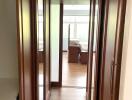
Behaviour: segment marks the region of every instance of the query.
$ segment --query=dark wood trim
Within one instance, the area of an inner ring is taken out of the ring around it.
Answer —
[[[101,55],[100,59],[101,58],[100,72],[100,76],[99,74],[100,77],[100,80],[99,85],[100,83],[99,90],[99,100],[103,100],[103,87],[104,83],[103,85],[104,78],[103,80],[104,72],[105,59],[106,47],[107,33],[108,18],[109,8],[109,0],[104,0],[104,5],[105,3],[104,10],[105,10],[103,16],[104,14],[104,20],[102,20],[103,25],[102,23],[103,27],[103,32],[102,30],[103,34],[102,42],[102,46],[101,53],[102,51]]]
[[[39,98],[38,91],[39,93],[38,88],[38,80],[39,76],[38,78],[38,71],[39,73],[38,69],[39,71],[37,61],[38,61],[37,56],[37,3],[38,5],[37,0],[30,0],[31,5],[30,7],[31,13],[30,11],[31,19],[31,34],[32,32],[31,41],[31,51],[32,55],[31,53],[32,65],[32,70],[31,68],[32,76],[32,85],[33,83],[32,88],[32,90],[33,94],[32,92],[33,96],[32,94],[33,100],[37,100]]]
[[[44,55],[44,66],[45,66],[43,70],[44,77],[43,84],[44,82],[43,95],[43,99],[46,100],[48,99],[48,95],[47,94],[45,86],[46,88],[46,66],[47,68],[46,63],[46,53],[45,55],[46,51],[46,37],[45,39],[46,35],[46,0],[43,0],[43,34],[44,32],[43,37],[44,45],[43,43],[44,49],[44,53],[43,51]]]
[[[103,45],[103,38],[104,24],[104,19],[107,19],[105,17],[106,5],[105,7],[106,1],[107,0],[99,0],[100,9],[99,10],[100,16],[99,20],[100,20],[99,35],[98,38],[99,36],[98,45],[98,51],[99,49],[98,54],[98,64],[97,62],[98,66],[98,71],[97,76],[98,74],[97,81],[97,94],[96,98],[100,100],[102,100],[101,93],[102,95],[102,77],[101,79],[102,73],[102,67],[101,66],[102,62],[102,58],[101,60],[102,56],[102,52],[103,48],[102,49]]]
[[[60,30],[59,43],[59,83],[60,85],[58,86],[62,87],[62,64],[63,54],[62,50],[63,52],[63,4],[61,1],[60,6],[60,23],[59,27],[60,25]]]
[[[90,16],[89,21],[89,25],[88,38],[88,55],[90,50],[89,51],[90,46],[89,48],[90,44],[90,39],[91,25],[91,14],[92,10],[91,12],[92,7],[91,9],[92,5],[92,0],[90,0],[90,13],[89,18]],[[88,67],[89,61],[89,56],[88,58],[87,71],[87,77],[86,86],[87,98],[88,98],[90,94],[89,93],[89,73],[88,75],[89,69],[89,65]]]
[[[49,71],[50,69],[49,76],[49,88],[51,91],[51,0],[49,0],[49,60],[50,58],[49,63]]]
[[[33,20],[32,20],[34,16],[31,17],[32,8],[34,1],[31,2],[30,0],[25,1],[21,0],[16,0],[16,11],[17,17],[16,15],[17,21],[17,36],[18,50],[18,54],[19,70],[19,96],[20,100],[35,100],[36,93],[35,92],[35,82],[32,82],[33,78],[34,70],[31,70],[34,64],[32,59],[34,55],[31,54],[35,51],[31,51],[33,50],[32,42],[31,42],[33,37],[31,36],[33,35],[35,31],[34,28],[34,24],[30,24],[33,23]],[[29,36],[28,39],[29,40],[26,40],[24,34],[25,36],[24,29],[24,22],[23,18],[25,13],[23,12],[27,11],[27,19],[29,19],[29,21],[30,21],[28,25],[29,25],[29,28],[26,30],[30,30],[30,33],[26,34]],[[25,40],[26,41],[28,45],[23,45],[25,44]],[[24,10],[24,7],[28,7],[26,8]]]
[[[61,87],[59,82],[51,82],[50,85],[51,83],[51,88],[54,87]]]
[[[97,26],[96,41],[96,45],[97,43],[96,50],[95,54],[96,52],[95,57],[95,63],[96,61],[95,67],[96,65],[94,72],[94,80],[95,78],[94,89],[93,100],[98,100],[98,84],[99,78],[98,80],[99,76],[98,78],[99,70],[99,65],[100,57],[99,59],[100,55],[99,57],[100,47],[101,44],[100,43],[101,38],[100,40],[101,36],[101,33],[100,35],[101,31],[101,20],[102,14],[101,16],[102,12],[102,0],[95,0],[98,1],[94,3],[97,5],[98,5],[98,10],[97,14],[98,12],[97,21]]]

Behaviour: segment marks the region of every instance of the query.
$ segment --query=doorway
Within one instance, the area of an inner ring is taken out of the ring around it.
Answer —
[[[68,1],[64,0],[64,2],[62,2],[56,3],[52,2],[51,6],[51,59],[51,79],[53,85],[51,91],[51,100],[56,98],[52,98],[53,95],[54,97],[54,93],[59,95],[61,91],[63,92],[68,91],[66,92],[74,91],[73,95],[76,95],[71,99],[78,97],[77,95],[76,94],[79,88],[83,94],[82,98],[85,100],[87,95],[89,91],[87,90],[90,90],[92,99],[96,90],[96,80],[95,82],[96,78],[97,72],[96,74],[97,57],[98,53],[97,50],[98,42],[97,42],[99,31],[98,33],[98,28],[99,6],[97,1],[91,2],[92,1],[78,2]],[[60,88],[55,88],[57,87],[62,87]],[[56,59],[54,58],[56,55]],[[64,96],[63,94],[60,96]],[[54,64],[52,62],[53,60]]]
[[[107,1],[106,5],[105,3],[106,9],[103,10],[104,12],[100,11],[99,11],[102,6],[98,5],[98,0],[91,0],[89,8],[90,8],[89,13],[89,21],[88,42],[88,49],[87,76],[87,81],[86,90],[88,90],[83,92],[81,91],[79,93],[78,89],[68,88],[67,87],[63,88],[51,89],[51,91],[50,90],[50,86],[49,82],[50,78],[50,70],[49,66],[50,58],[50,40],[49,35],[53,35],[52,38],[54,38],[54,43],[57,40],[53,37],[57,35],[53,34],[49,34],[49,29],[50,31],[49,24],[49,11],[50,13],[49,6],[49,1],[45,0],[43,4],[45,4],[43,8],[44,16],[43,15],[44,21],[43,20],[44,26],[44,45],[44,51],[42,55],[44,56],[44,61],[43,59],[44,65],[44,84],[43,88],[44,92],[44,100],[48,100],[49,96],[49,92],[51,92],[51,98],[54,100],[56,99],[57,100],[56,94],[57,94],[62,97],[57,97],[62,99],[62,100],[68,97],[73,100],[73,99],[77,98],[80,100],[86,99],[86,97],[90,100],[91,100],[92,96],[94,100],[96,100],[97,95],[99,95],[99,91],[97,94],[97,86],[98,84],[100,90],[102,89],[101,86],[103,84],[99,84],[101,83],[102,80],[100,80],[100,83],[97,84],[97,80],[102,76],[98,76],[101,72],[98,73],[98,63],[102,64],[103,63],[99,60],[100,56],[104,57],[105,56],[97,53],[100,51],[98,51],[101,46],[106,43],[104,36],[100,36],[103,38],[103,43],[100,47],[99,42],[97,41],[101,41],[99,37],[99,32],[100,34],[103,30],[103,29],[100,31],[101,28],[106,24],[103,18],[109,19],[107,14],[109,9],[109,1]],[[34,51],[33,44],[34,46],[32,39],[34,40],[34,36],[33,35],[35,31],[34,30],[34,19],[32,15],[30,19],[30,14],[34,14],[30,12],[29,2],[26,3],[22,3],[23,7],[20,6],[22,5],[18,5],[24,10],[20,10],[25,15],[20,17],[20,23],[22,20],[23,27],[21,27],[21,22],[20,24],[20,28],[22,28],[22,34],[20,31],[19,36],[23,38],[19,40],[19,49],[20,54],[19,55],[21,59],[20,60],[20,71],[22,71],[20,74],[20,80],[21,84],[20,84],[22,89],[20,92],[21,98],[25,98],[25,100],[32,100],[34,92],[34,84],[36,81],[34,78],[34,70],[31,69],[37,66],[34,65],[34,60],[32,59],[36,56],[35,54],[39,52],[32,52]],[[121,62],[121,53],[122,45],[123,39],[122,41],[123,35],[121,35],[121,31],[122,33],[124,26],[123,27],[125,14],[124,8],[126,7],[123,4],[126,2],[121,2],[117,0],[119,2],[115,4],[117,9],[118,7],[117,13],[119,14],[117,14],[119,18],[117,20],[118,25],[113,25],[117,28],[117,32],[116,36],[122,36],[116,40],[115,49],[119,49],[115,52],[116,56],[115,59],[120,62]],[[102,88],[106,91],[113,97],[112,93],[113,94],[115,95],[119,93],[115,92],[115,88],[113,87],[119,86],[119,79],[116,79],[120,77],[119,73],[120,69],[115,69],[118,67],[113,67],[115,68],[110,70],[116,73],[112,73],[112,77],[110,77],[115,79],[112,82],[108,76],[109,81],[109,85],[105,80],[103,80],[106,86],[108,85],[111,86],[111,90],[110,88]],[[62,64],[58,63],[59,59],[58,55],[57,56],[58,58],[54,60],[57,61],[57,66],[55,61],[53,65],[54,69],[52,69],[53,72],[57,72],[59,74],[60,71],[56,68],[55,67]],[[55,79],[53,78],[54,83],[55,82],[60,82],[61,78],[57,75],[55,75]],[[62,12],[63,3],[59,1],[60,9],[59,7],[60,13],[60,15],[62,15],[61,10]],[[60,27],[63,23],[63,19],[64,18],[60,17]],[[59,49],[56,54],[60,51],[61,54],[63,53],[62,48]],[[82,92],[83,93],[82,97],[83,98],[79,99],[79,96]],[[100,94],[101,97],[106,96],[104,97],[105,99],[107,95],[103,94]],[[98,43],[95,46],[96,50],[94,53],[94,43]],[[27,17],[27,12],[28,14],[28,18],[27,23],[25,23],[25,21]],[[71,26],[69,25],[68,24],[69,34],[70,32]],[[107,26],[105,26],[104,29],[106,32],[107,30]],[[105,75],[106,75],[105,79],[107,80],[107,70]],[[60,33],[62,32],[63,34],[62,28],[60,28]],[[71,95],[66,95],[62,93],[68,93]],[[114,4],[113,3],[113,0],[111,0],[110,4]],[[31,11],[35,10],[31,6]],[[68,49],[71,43],[71,40],[69,43]],[[51,48],[54,52],[56,49]],[[102,48],[99,53],[103,52]],[[112,65],[112,67],[117,65],[118,64],[114,63],[116,65]],[[78,59],[79,59],[81,55],[80,53]],[[124,16],[122,19],[121,15],[123,15]],[[54,9],[57,6],[53,6]],[[27,26],[29,27],[26,27],[26,24],[29,24]],[[54,29],[58,28],[58,26],[54,28]],[[74,98],[70,97],[72,96],[76,97]],[[110,8],[114,7],[111,5]],[[56,18],[51,15],[54,19]],[[103,17],[101,16],[102,14],[103,12]],[[60,67],[61,71],[62,73],[62,69]],[[122,9],[124,12],[121,12]],[[105,13],[106,13],[107,16],[105,16]],[[113,12],[111,8],[111,12]],[[102,21],[100,24],[100,20]],[[121,23],[121,27],[120,25],[119,23]],[[29,32],[30,30],[31,28],[31,32]],[[57,37],[59,41],[60,41],[58,37]],[[51,75],[51,79],[52,81],[52,77]],[[118,89],[116,88],[116,90],[120,90]],[[72,4],[73,2],[69,3]],[[26,4],[28,4],[28,7],[27,6]],[[99,70],[103,71],[102,69]],[[109,22],[111,22],[110,19]],[[106,90],[109,89],[109,91]],[[101,24],[102,26],[99,25]],[[58,45],[57,48],[59,47]],[[68,92],[71,91],[73,92]]]
[[[86,88],[87,65],[88,59],[88,39],[89,21],[89,17],[88,13],[89,9],[89,5],[87,4],[83,5],[79,4],[77,5],[76,3],[72,5],[69,5],[64,3],[63,6],[63,37],[61,37],[63,42],[62,51],[62,87],[74,87],[78,88],[78,87],[82,88]],[[84,28],[85,26],[85,30]]]

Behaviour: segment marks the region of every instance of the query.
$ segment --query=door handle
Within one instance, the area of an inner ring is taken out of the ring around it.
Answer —
[[[110,70],[111,68],[110,73],[110,91],[112,95],[113,93],[113,82],[114,78],[113,80],[114,76],[114,61],[112,61],[111,64],[110,68],[111,66]]]

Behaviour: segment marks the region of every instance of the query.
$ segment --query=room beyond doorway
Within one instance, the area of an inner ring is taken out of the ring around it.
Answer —
[[[86,79],[87,69],[87,65],[86,64],[72,63],[68,63],[68,52],[63,52],[63,72],[61,73],[63,73],[62,77],[63,75],[62,82],[62,86],[65,87],[80,87],[85,88],[86,86]]]
[[[86,88],[87,73],[88,55],[88,40],[89,22],[89,16],[88,14],[89,8],[88,4],[84,5],[70,5],[64,4],[63,11],[63,32],[63,36],[61,37],[63,42],[62,47],[62,86],[65,87],[73,87],[77,88],[79,87]],[[85,26],[85,30],[84,28]]]

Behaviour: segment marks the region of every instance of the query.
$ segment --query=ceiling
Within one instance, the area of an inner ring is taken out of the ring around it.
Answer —
[[[69,4],[76,5],[88,5],[90,2],[90,0],[64,0],[64,4],[68,4],[69,6]]]
[[[62,0],[65,5],[88,5],[90,2],[90,0]],[[60,3],[61,0],[51,0],[51,3],[56,4]]]

